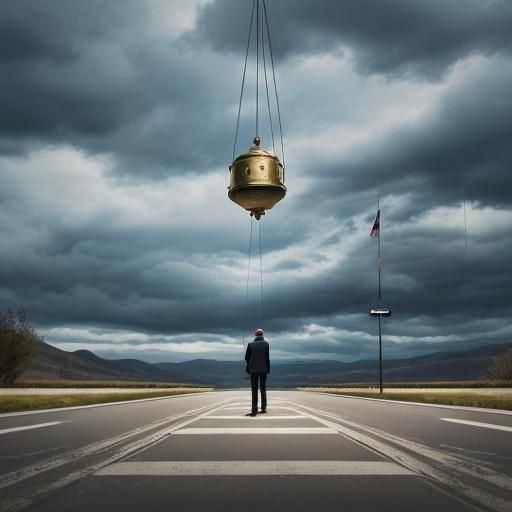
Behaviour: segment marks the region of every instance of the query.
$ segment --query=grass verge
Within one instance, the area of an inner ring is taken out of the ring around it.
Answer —
[[[439,389],[443,391],[450,389],[458,390],[463,389],[505,388],[512,388],[512,381],[508,380],[487,380],[481,379],[479,380],[443,381],[415,381],[417,382],[406,381],[402,382],[398,381],[391,381],[385,382],[385,389],[388,391],[396,388],[412,390],[419,388],[426,389]],[[347,382],[328,384],[320,384],[316,386],[309,386],[305,385],[302,387],[320,387],[324,389],[330,388],[337,389],[347,389],[354,388],[358,391],[378,387],[378,382],[357,382],[351,383]]]
[[[78,406],[139,399],[172,396],[183,394],[203,392],[213,390],[213,388],[175,388],[175,389],[156,391],[152,390],[148,391],[137,391],[121,393],[112,393],[56,395],[0,395],[0,413],[25,411],[54,408]]]
[[[360,397],[407,401],[445,405],[476,407],[508,410],[512,410],[512,390],[508,393],[484,394],[479,394],[476,389],[475,392],[470,392],[466,389],[463,393],[457,393],[457,390],[450,389],[445,391],[439,389],[434,392],[424,391],[393,391],[395,390],[384,391],[382,395],[377,390],[359,391],[355,391],[351,389],[327,388],[320,388],[300,387],[300,391],[321,392]]]
[[[195,387],[200,388],[203,386],[197,385],[192,385],[184,383],[161,382],[153,381],[139,381],[103,380],[86,380],[42,379],[18,379],[12,387],[15,388],[101,388],[172,388],[193,388]]]

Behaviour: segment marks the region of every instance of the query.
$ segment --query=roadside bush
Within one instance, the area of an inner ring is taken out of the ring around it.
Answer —
[[[0,313],[0,384],[5,387],[13,385],[16,379],[32,362],[37,354],[37,343],[43,339],[36,333],[35,329],[28,324],[25,310],[21,309],[16,312],[9,310],[5,313]]]
[[[498,380],[502,380],[512,382],[512,347],[503,353],[497,356],[493,360],[493,365],[488,369],[487,373],[490,378]]]

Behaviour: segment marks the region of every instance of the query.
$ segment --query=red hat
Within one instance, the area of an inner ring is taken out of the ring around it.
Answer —
[[[257,329],[255,332],[255,336],[263,336],[264,332],[262,329]]]

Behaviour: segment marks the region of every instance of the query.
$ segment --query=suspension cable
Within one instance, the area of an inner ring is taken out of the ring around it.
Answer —
[[[464,196],[463,205],[464,226],[464,260],[465,272],[467,268],[467,256],[468,258],[467,249],[467,224],[466,203],[466,199]]]
[[[467,310],[469,297],[468,262],[467,227],[466,195],[465,185],[463,188],[463,211],[464,233],[464,261],[462,277],[462,291],[461,289],[463,303],[465,303]],[[467,369],[467,373],[468,381],[471,377],[471,364],[470,359],[468,359]]]
[[[262,55],[264,71],[265,83],[266,95],[268,110],[270,128],[272,144],[273,152],[275,155],[275,145],[273,125],[272,115],[271,110],[269,89],[267,71],[265,49],[265,39],[262,33]]]
[[[242,335],[243,353],[242,360],[245,355],[245,335],[247,320],[249,292],[250,275],[251,261],[252,243],[253,235],[253,216],[250,216],[250,235],[249,239],[248,260],[247,275],[245,295],[245,303],[243,320],[242,331]]]
[[[256,0],[253,0],[251,15],[250,20],[249,31],[246,50],[241,87],[238,110],[236,128],[235,135],[233,147],[233,152],[232,161],[234,161],[239,130],[240,119],[242,103],[244,89],[246,74],[248,58],[252,29]]]
[[[264,320],[263,313],[263,271],[262,248],[262,223],[260,220],[259,225],[259,245],[260,267],[260,325],[263,325],[263,318]]]
[[[284,147],[282,125],[277,87],[273,54],[270,36],[270,31],[267,13],[266,2],[265,0],[262,0],[263,2],[264,15],[266,27],[269,46],[269,50],[271,61],[272,71],[276,101],[279,128],[280,132],[281,149],[282,153],[283,175],[284,176],[286,166],[285,165],[285,160]]]
[[[259,14],[260,10],[259,5],[259,0],[256,0],[256,131],[255,136],[258,136],[259,126],[259,61],[260,31]]]

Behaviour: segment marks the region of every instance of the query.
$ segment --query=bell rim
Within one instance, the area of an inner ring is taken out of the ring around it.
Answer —
[[[274,189],[278,189],[282,190],[286,193],[288,188],[283,184],[270,184],[266,182],[252,182],[251,184],[247,183],[236,186],[228,189],[228,195],[231,193],[241,189],[247,188],[248,189],[255,188]]]

